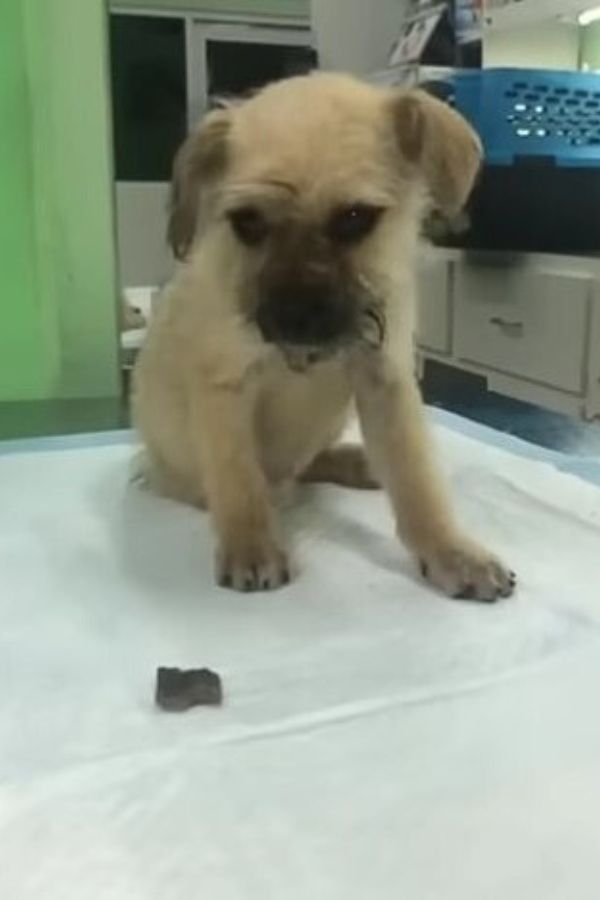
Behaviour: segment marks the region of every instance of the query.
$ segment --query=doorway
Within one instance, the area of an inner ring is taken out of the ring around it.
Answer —
[[[121,340],[122,367],[128,369],[134,360],[161,289],[171,276],[175,264],[166,242],[168,197],[173,157],[187,134],[208,110],[226,98],[243,96],[271,82],[316,68],[317,58],[309,26],[269,21],[218,21],[187,14],[139,12],[112,12],[110,25],[116,208],[120,285],[124,307]]]
[[[188,105],[190,124],[194,123],[209,109],[224,99],[245,95],[274,81],[305,73],[317,67],[317,57],[308,29],[237,24],[208,23],[196,20],[192,25],[189,44],[188,79],[189,92]]]

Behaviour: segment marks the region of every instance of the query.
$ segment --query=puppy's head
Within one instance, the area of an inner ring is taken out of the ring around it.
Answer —
[[[368,334],[381,341],[395,273],[401,270],[415,245],[423,214],[429,205],[452,217],[463,208],[480,165],[481,147],[477,136],[460,116],[444,104],[419,91],[383,91],[346,76],[318,74],[277,83],[240,105],[211,113],[180,150],[175,164],[169,237],[176,256],[185,258],[209,231],[225,247],[218,257],[231,263],[222,274],[224,282],[236,272],[234,291],[242,313],[257,325],[266,341],[290,346],[333,347]]]

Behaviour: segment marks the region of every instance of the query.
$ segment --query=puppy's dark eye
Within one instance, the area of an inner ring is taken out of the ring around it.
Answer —
[[[336,210],[327,225],[328,236],[335,242],[346,244],[356,243],[365,237],[373,230],[383,212],[381,208],[364,204],[356,204]]]
[[[261,213],[253,207],[243,207],[230,212],[228,217],[232,228],[235,234],[241,242],[248,246],[256,246],[263,242],[269,233],[269,224]]]

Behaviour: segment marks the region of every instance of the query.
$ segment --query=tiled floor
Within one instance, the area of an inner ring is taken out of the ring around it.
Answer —
[[[428,364],[422,391],[427,402],[547,448],[567,453],[600,458],[600,424],[591,424],[554,413],[487,391],[483,380],[443,365]]]

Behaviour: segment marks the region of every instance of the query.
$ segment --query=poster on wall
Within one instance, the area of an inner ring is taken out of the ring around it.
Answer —
[[[449,0],[411,0],[404,18],[402,29],[392,49],[389,60],[389,65],[393,66],[404,65],[417,62],[421,59],[426,47],[441,21],[448,11],[449,7]]]

